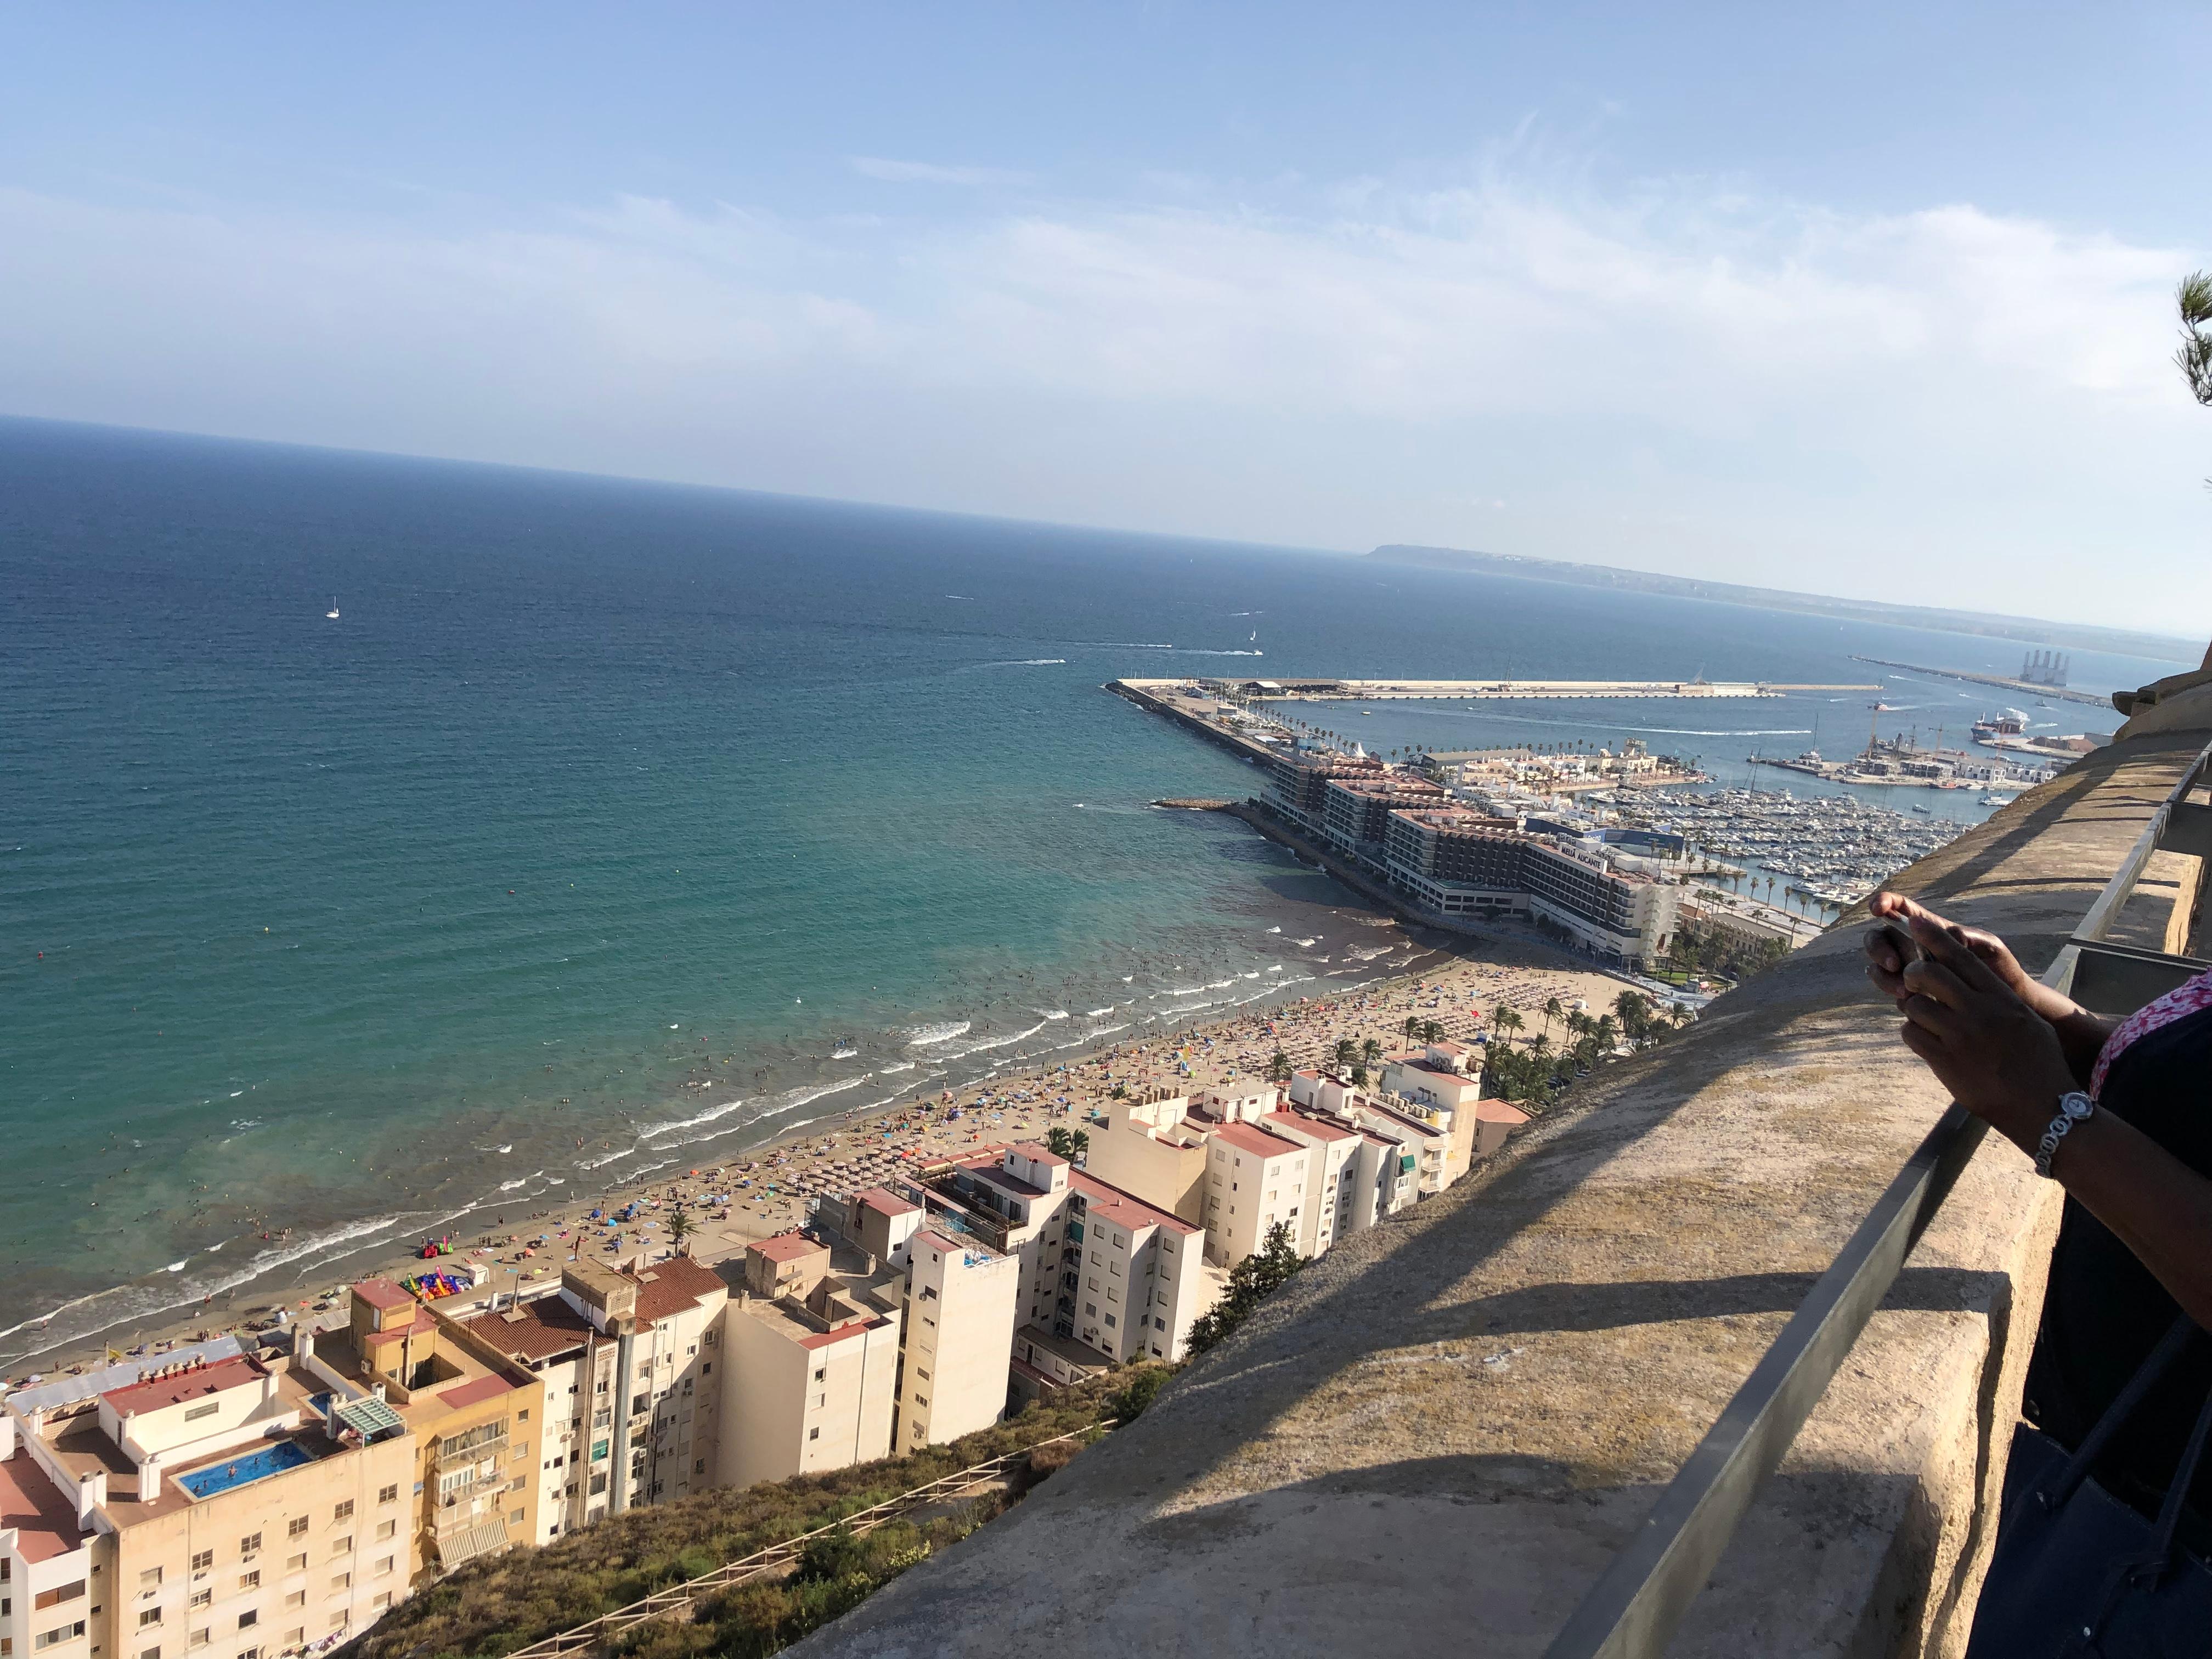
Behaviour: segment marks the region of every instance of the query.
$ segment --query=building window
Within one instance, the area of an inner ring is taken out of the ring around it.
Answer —
[[[259,1552],[262,1542],[262,1534],[258,1531],[241,1538],[240,1547],[241,1554],[249,1557]]]
[[[191,1608],[199,1608],[207,1607],[211,1602],[211,1589],[203,1589],[193,1592],[189,1599],[188,1607]]]
[[[373,1601],[373,1607],[379,1611],[388,1609],[393,1602],[392,1592],[379,1592]]]
[[[375,1535],[379,1540],[388,1540],[394,1536],[396,1530],[396,1520],[387,1520],[379,1523]]]
[[[305,1571],[308,1565],[308,1557],[305,1552],[289,1556],[287,1560],[287,1572],[295,1572]]]
[[[240,1591],[254,1589],[259,1588],[261,1577],[260,1572],[257,1570],[243,1573],[240,1576],[239,1587]]]
[[[288,1608],[303,1607],[307,1597],[305,1589],[297,1589],[290,1592],[286,1595],[284,1604]]]
[[[329,1628],[333,1631],[342,1631],[346,1628],[349,1622],[349,1616],[347,1613],[341,1611],[331,1613],[329,1619]]]
[[[395,1557],[387,1556],[378,1559],[374,1571],[380,1576],[390,1573],[394,1568]]]
[[[161,1659],[161,1650],[159,1645],[141,1650],[137,1659]]]
[[[335,1591],[350,1589],[351,1580],[351,1573],[340,1573],[333,1576],[331,1581],[331,1589]]]
[[[160,1565],[141,1571],[139,1577],[140,1588],[142,1591],[151,1589],[159,1586],[163,1583],[163,1570]]]
[[[249,1608],[240,1614],[238,1618],[238,1627],[241,1629],[249,1628],[258,1625],[258,1610],[255,1608]],[[242,1655],[240,1659],[245,1659]]]
[[[210,1640],[210,1632],[209,1628],[202,1627],[189,1632],[189,1645],[194,1649],[207,1646]]]
[[[820,1382],[826,1379],[826,1367],[816,1369],[814,1375],[814,1381]]]
[[[288,1538],[297,1538],[306,1534],[309,1526],[308,1516],[301,1516],[290,1520],[288,1524]]]
[[[380,1489],[378,1500],[380,1504],[388,1504],[397,1501],[398,1492],[398,1485],[394,1483],[384,1486]]]
[[[38,1634],[34,1639],[34,1649],[42,1650],[64,1643],[82,1636],[86,1628],[84,1621],[79,1620]]]
[[[339,1503],[335,1506],[332,1518],[334,1522],[340,1522],[350,1518],[354,1513],[355,1506],[353,1500],[348,1499]]]
[[[818,1441],[820,1431],[819,1426],[810,1429],[808,1437],[811,1442]]]
[[[86,1590],[86,1581],[81,1579],[36,1593],[33,1604],[35,1609],[42,1610],[83,1596]]]
[[[331,1553],[335,1556],[349,1553],[353,1546],[353,1539],[349,1534],[335,1540]]]
[[[157,1606],[140,1611],[138,1617],[138,1626],[143,1629],[161,1625],[163,1618],[163,1609]]]

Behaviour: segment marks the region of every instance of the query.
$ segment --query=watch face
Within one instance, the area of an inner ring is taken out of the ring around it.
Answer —
[[[2064,1115],[2076,1121],[2086,1119],[2094,1110],[2093,1103],[2084,1095],[2074,1092],[2063,1097],[2062,1104]]]

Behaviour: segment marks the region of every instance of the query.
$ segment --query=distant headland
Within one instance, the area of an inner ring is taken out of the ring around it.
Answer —
[[[1844,599],[1596,565],[1444,548],[1385,544],[1365,556],[1384,563],[1494,574],[1574,585],[1697,599],[2071,647],[2194,664],[2201,654],[2201,647],[2176,637],[2084,624],[2067,623],[1940,608]]]

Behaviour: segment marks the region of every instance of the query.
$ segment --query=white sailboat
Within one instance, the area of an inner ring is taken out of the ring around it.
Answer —
[[[339,619],[340,612],[335,595],[331,597],[331,608],[326,613],[326,619]]]

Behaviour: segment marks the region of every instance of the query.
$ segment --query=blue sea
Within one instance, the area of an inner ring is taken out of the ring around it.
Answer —
[[[1872,680],[1850,653],[2013,672],[2015,643],[1249,547],[613,480],[21,421],[0,421],[0,1361],[224,1291],[330,1282],[351,1253],[731,1155],[791,1126],[1258,1001],[1346,985],[1345,944],[1374,935],[1350,896],[1228,819],[1149,808],[1158,796],[1250,793],[1252,769],[1101,690],[1115,676],[1276,674]],[[1771,702],[1379,706],[1357,720],[1370,748],[1643,738],[1741,782],[1746,755],[1861,742],[1866,697],[1819,694]],[[1892,723],[1962,729],[1996,695],[1891,676]],[[2076,684],[2133,685],[2173,665],[2075,653]],[[2108,714],[2057,704],[2066,730],[2110,730]]]

